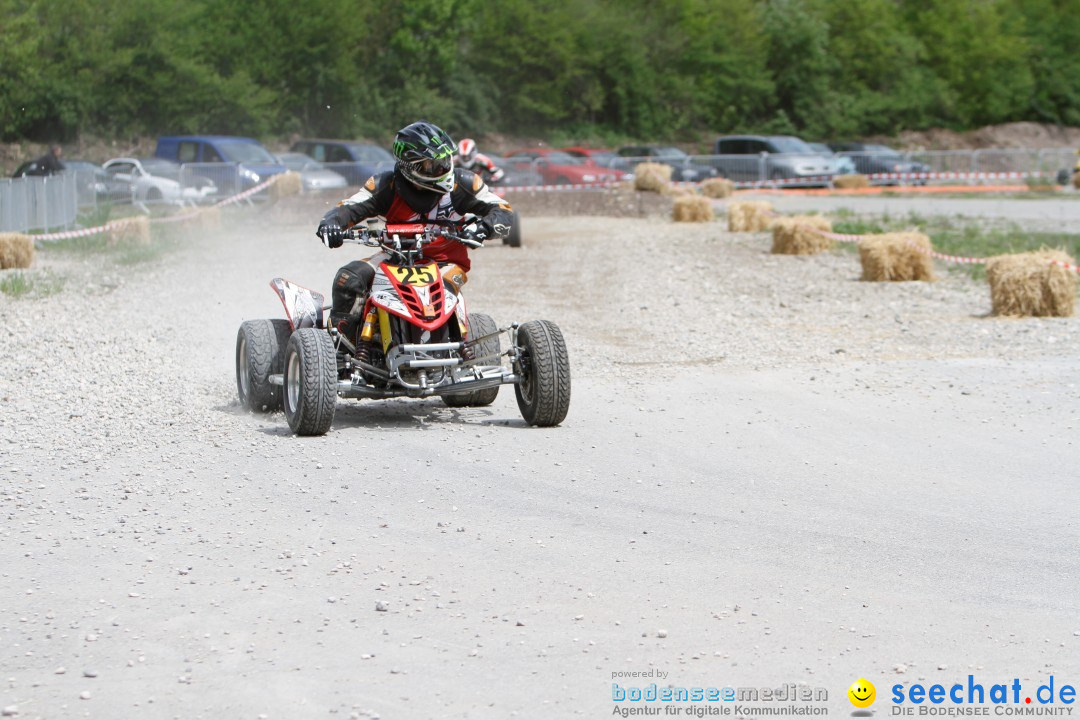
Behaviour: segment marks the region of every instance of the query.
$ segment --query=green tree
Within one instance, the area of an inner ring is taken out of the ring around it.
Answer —
[[[937,95],[941,105],[937,120],[958,127],[969,127],[1018,119],[1028,110],[1034,84],[1028,61],[1029,47],[1021,33],[1023,26],[1015,22],[1011,8],[1000,0],[911,0],[903,5],[911,31],[921,38],[926,49],[926,65],[942,82],[942,91]]]

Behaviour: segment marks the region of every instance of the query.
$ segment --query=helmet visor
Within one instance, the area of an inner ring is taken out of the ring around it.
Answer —
[[[429,179],[437,179],[443,177],[453,169],[453,162],[451,154],[443,157],[436,159],[425,159],[412,164],[413,171],[417,176]]]

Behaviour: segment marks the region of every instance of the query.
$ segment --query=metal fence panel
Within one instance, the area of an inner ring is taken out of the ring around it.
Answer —
[[[190,163],[181,165],[179,177],[182,190],[189,188],[199,189],[206,186],[208,182],[213,184],[215,190],[208,195],[218,199],[222,199],[236,194],[242,190],[241,166],[233,163]]]
[[[20,179],[2,179],[0,183],[0,231],[7,232],[22,232],[29,229],[28,206],[26,188],[27,184]]]
[[[347,162],[326,162],[322,163],[325,168],[341,175],[345,178],[348,187],[359,187],[370,177],[394,169],[394,162],[371,162],[349,161]]]
[[[691,156],[689,159],[692,164],[714,168],[717,172],[717,177],[722,177],[737,182],[758,182],[768,179],[768,165],[764,155],[757,154],[751,155],[744,154],[740,155],[709,155]]]
[[[74,172],[45,177],[26,177],[4,180],[0,187],[0,231],[13,232],[25,232],[35,230],[46,230],[65,227],[75,224],[78,213],[77,181]]]

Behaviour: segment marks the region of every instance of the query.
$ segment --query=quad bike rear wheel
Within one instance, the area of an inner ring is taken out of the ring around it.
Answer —
[[[448,407],[479,407],[491,405],[498,396],[499,386],[471,391],[467,393],[458,393],[441,396]],[[469,313],[468,321],[470,337],[478,337],[497,332],[498,326],[490,316],[482,313]],[[474,356],[478,358],[501,355],[501,344],[499,335],[494,335],[473,346]],[[495,364],[498,360],[493,360],[487,364]]]
[[[236,357],[237,390],[241,405],[254,412],[273,412],[281,408],[282,400],[281,388],[270,383],[269,375],[283,373],[285,348],[292,331],[288,321],[283,319],[246,320],[241,326],[237,334]]]
[[[337,362],[335,349],[328,333],[324,330],[316,328],[301,328],[294,333],[287,344],[284,357],[283,398],[284,411],[290,427],[298,435],[308,436],[325,434],[330,428],[336,408],[337,388]]]
[[[518,328],[517,345],[521,350],[516,369],[522,378],[514,388],[521,416],[529,425],[547,427],[558,425],[565,419],[568,411],[571,387],[568,355],[564,339],[558,326],[550,321],[528,321]]]
[[[509,232],[507,236],[503,238],[503,244],[512,247],[521,247],[522,243],[521,232],[521,222],[519,213],[513,210],[511,223]]]

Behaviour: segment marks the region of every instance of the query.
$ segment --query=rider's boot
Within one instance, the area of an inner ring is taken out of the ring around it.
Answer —
[[[331,311],[329,318],[331,327],[335,328],[343,338],[355,347],[360,323],[359,313],[338,313]]]

